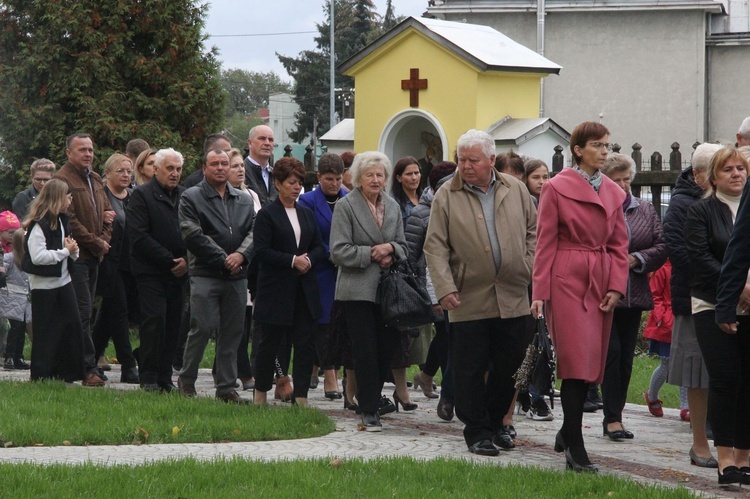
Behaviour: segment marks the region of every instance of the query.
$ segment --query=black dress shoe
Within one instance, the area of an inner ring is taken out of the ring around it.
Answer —
[[[30,368],[30,364],[26,363],[23,358],[15,358],[13,361],[14,369],[19,370],[29,370]]]
[[[454,407],[453,403],[448,401],[444,398],[441,397],[438,403],[436,412],[437,412],[438,417],[445,421],[451,421],[454,416]]]
[[[492,443],[501,449],[505,450],[509,450],[515,448],[515,444],[513,440],[510,435],[498,432],[493,436]]]
[[[517,433],[513,425],[503,425],[499,431],[497,432],[500,434],[504,434],[508,435],[512,438],[516,438],[517,437]]]
[[[120,382],[128,384],[139,384],[139,376],[137,368],[133,367],[131,368],[127,368],[123,369],[121,373]]]
[[[499,450],[495,447],[491,441],[487,439],[485,439],[468,446],[468,450],[472,453],[479,455],[486,456],[496,456],[499,454]]]
[[[737,466],[726,466],[723,471],[718,471],[718,484],[721,485],[739,484],[743,483],[744,475]]]
[[[143,391],[150,392],[159,392],[161,389],[157,383],[140,383],[140,387]]]
[[[177,387],[170,381],[169,382],[159,383],[160,390],[164,393],[170,393],[179,391]]]
[[[325,391],[324,395],[326,399],[333,400],[338,400],[342,398],[342,393],[338,391]]]
[[[397,409],[393,402],[385,396],[381,396],[379,403],[378,414],[382,416],[396,411]]]
[[[740,472],[742,473],[743,477],[742,476],[743,479],[742,484],[746,485],[750,485],[750,466],[742,466],[744,467],[740,467]]]

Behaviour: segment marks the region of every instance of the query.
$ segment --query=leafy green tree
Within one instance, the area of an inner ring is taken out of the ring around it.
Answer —
[[[303,142],[312,132],[317,118],[317,136],[330,129],[329,117],[330,45],[330,1],[324,1],[324,7],[326,22],[316,25],[320,35],[315,38],[317,49],[304,51],[295,58],[276,54],[281,63],[295,81],[296,99],[300,109],[296,116],[296,128],[289,136],[297,142]],[[364,48],[370,39],[370,35],[380,29],[380,19],[371,0],[335,0],[334,10],[335,18],[334,34],[335,38],[335,59],[337,63],[344,61]],[[351,93],[353,89],[353,80],[349,77],[336,73],[336,86],[344,93]]]
[[[272,71],[266,72],[257,72],[233,68],[221,71],[221,84],[227,94],[227,103],[226,114],[228,118],[233,117],[236,112],[245,116],[256,112],[262,108],[268,107],[268,94],[281,92],[288,93],[292,92],[292,85],[282,80],[278,74]]]
[[[219,80],[215,49],[205,53],[203,28],[207,5],[194,0],[78,0],[74,1],[44,0],[7,0],[0,3],[0,138],[0,156],[18,172],[19,188],[27,184],[27,169],[33,158],[46,157],[61,163],[65,161],[64,139],[73,132],[92,133],[97,151],[97,163],[101,164],[111,152],[124,149],[130,139],[139,137],[158,147],[173,146],[189,158],[197,156],[206,135],[218,131],[223,117],[224,97]]]

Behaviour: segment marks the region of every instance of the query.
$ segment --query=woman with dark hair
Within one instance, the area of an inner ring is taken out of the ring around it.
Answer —
[[[351,169],[354,189],[337,203],[332,222],[330,241],[331,259],[338,269],[335,299],[342,304],[351,341],[357,387],[357,402],[362,415],[362,426],[367,431],[380,431],[379,403],[386,375],[399,341],[398,331],[383,323],[376,298],[382,268],[387,270],[394,261],[406,259],[406,247],[399,205],[383,192],[391,170],[391,164],[386,156],[378,152],[366,152],[357,155]]]
[[[105,192],[112,208],[115,212],[110,249],[99,266],[96,294],[101,297],[101,302],[92,331],[92,338],[99,365],[106,364],[104,352],[111,337],[113,342],[118,360],[121,366],[121,383],[139,384],[139,375],[129,336],[129,323],[128,294],[130,286],[135,287],[130,273],[125,229],[127,208],[131,192],[130,188],[133,172],[133,163],[126,155],[114,154],[106,160],[104,168]]]
[[[414,208],[418,205],[423,188],[420,186],[421,176],[418,160],[410,155],[397,161],[393,169],[393,174],[390,186],[390,194],[399,204],[402,214],[402,220],[405,228],[406,221]]]
[[[582,430],[583,405],[590,383],[601,383],[603,378],[614,308],[626,290],[628,274],[628,238],[622,206],[626,196],[622,189],[600,172],[611,149],[608,129],[599,123],[585,121],[574,129],[570,143],[574,166],[565,169],[544,185],[540,199],[537,232],[537,244],[534,264],[531,312],[536,319],[544,312],[557,356],[557,376],[562,380],[561,395],[564,417],[563,424],[555,439],[555,451],[565,452],[567,466],[578,472],[582,471],[595,472],[599,470],[590,462],[584,444]]]
[[[717,319],[716,313],[717,291],[725,255],[750,169],[746,158],[732,146],[727,146],[715,153],[709,163],[707,196],[689,208],[685,225],[685,240],[690,263],[690,284],[691,304],[696,335],[709,376],[708,413],[718,458],[718,481],[719,485],[741,483],[750,484],[750,467],[747,460],[750,455],[750,426],[745,418],[750,411],[750,367],[746,366],[750,354],[750,323],[747,312],[750,301],[750,287],[746,286],[732,297],[732,307],[739,316],[733,330],[722,316]],[[748,275],[745,269],[743,282],[748,283]]]
[[[407,411],[416,410],[418,406],[410,400],[406,377],[406,369],[413,364],[423,364],[425,359],[431,337],[427,332],[421,333],[419,329],[415,329],[409,332],[401,331],[401,349],[397,351],[393,359],[392,370],[393,379],[396,389],[394,393],[394,401],[398,410],[399,404]],[[417,159],[411,156],[407,156],[396,161],[390,186],[390,194],[399,203],[404,230],[411,213],[419,203],[422,192],[420,167]]]
[[[326,258],[326,253],[313,212],[297,203],[305,177],[305,170],[300,160],[286,156],[275,163],[272,174],[279,197],[258,212],[253,229],[255,257],[258,261],[257,285],[254,303],[254,321],[258,340],[255,361],[255,385],[254,404],[263,406],[267,401],[267,391],[271,389],[276,355],[283,339],[294,348],[293,373],[293,403],[306,406],[314,354],[313,339],[315,324],[322,314],[317,278],[311,269]]]
[[[347,192],[341,187],[344,164],[340,157],[331,153],[323,154],[318,163],[318,188],[299,197],[299,204],[308,208],[313,211],[326,251],[325,259],[321,260],[314,268],[318,283],[322,308],[322,312],[315,337],[315,343],[319,365],[324,369],[324,394],[326,398],[333,400],[341,398],[334,363],[341,360],[327,358],[325,344],[333,305],[336,279],[336,268],[330,261],[329,243],[332,217],[338,202]],[[317,367],[314,365],[313,375],[317,380]]]
[[[614,311],[604,377],[602,385],[603,403],[603,433],[612,440],[633,439],[633,433],[625,429],[622,420],[622,413],[626,402],[642,311],[654,309],[654,303],[648,278],[649,274],[662,266],[667,257],[667,249],[660,220],[652,204],[631,195],[630,186],[636,172],[636,166],[633,159],[623,154],[613,153],[606,160],[602,172],[619,186],[627,194],[622,209],[625,216],[629,239],[628,256],[629,274],[627,292],[618,303]]]
[[[524,181],[533,199],[536,206],[537,206],[543,185],[549,180],[549,171],[547,165],[542,160],[536,159],[529,159],[524,165],[525,170],[524,175]]]

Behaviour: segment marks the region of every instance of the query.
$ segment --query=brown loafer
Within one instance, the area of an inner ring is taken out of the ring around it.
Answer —
[[[178,377],[178,388],[180,393],[188,397],[193,397],[197,396],[197,391],[196,393],[195,385],[190,383],[183,383]]]
[[[249,400],[241,398],[235,389],[215,397],[218,399],[226,403],[228,403],[243,405],[250,405],[253,403]]]
[[[105,381],[99,377],[97,373],[91,372],[86,374],[83,381],[82,380],[82,385],[88,387],[101,387],[105,386]]]

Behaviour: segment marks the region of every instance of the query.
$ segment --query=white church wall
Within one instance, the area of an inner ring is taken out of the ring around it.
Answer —
[[[680,142],[683,150],[704,137],[705,39],[705,15],[700,11],[683,11],[671,10],[667,12],[557,12],[546,15],[546,44],[545,57],[563,66],[560,76],[550,76],[545,79],[545,114],[570,131],[581,121],[602,121],[612,132],[611,141],[620,143],[627,153],[634,142],[641,143],[645,157],[657,150],[667,156],[672,142]],[[464,14],[446,19],[489,25],[529,48],[536,49],[536,12],[496,14]]]
[[[745,117],[750,116],[750,92],[748,92],[748,82],[750,82],[750,45],[735,45],[733,46],[719,46],[709,47],[709,70],[711,85],[711,90],[709,94],[709,126],[708,140],[726,140],[734,143],[736,134],[741,123]]]

